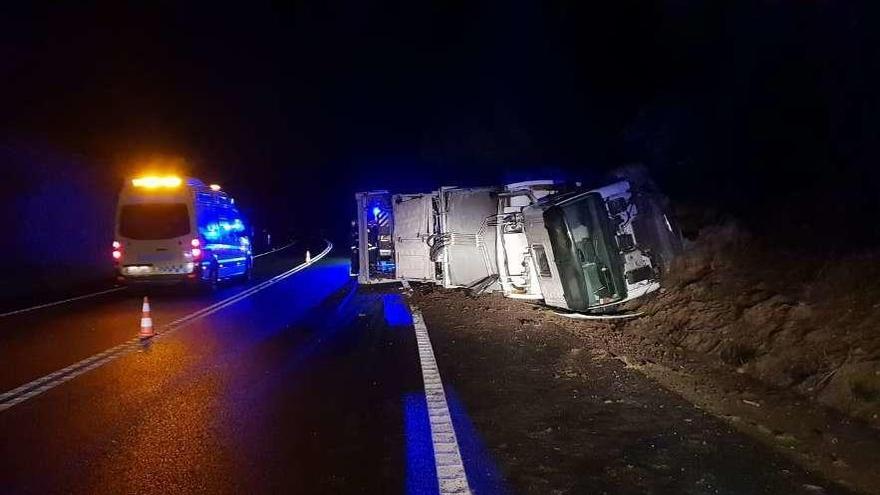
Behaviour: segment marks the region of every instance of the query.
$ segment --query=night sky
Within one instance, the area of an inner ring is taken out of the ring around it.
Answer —
[[[613,166],[642,162],[676,201],[771,224],[796,212],[810,224],[842,218],[853,208],[878,212],[878,143],[880,139],[880,45],[875,12],[865,4],[827,0],[707,2],[668,0],[649,2],[399,2],[331,1],[232,8],[216,4],[133,7],[116,2],[90,6],[3,7],[0,31],[2,138],[14,145],[28,143],[80,157],[90,172],[120,180],[147,157],[182,157],[193,175],[224,184],[265,225],[294,221],[301,227],[342,230],[352,212],[352,192],[379,187],[411,193],[444,184],[479,185],[542,177],[595,179]],[[860,226],[859,241],[872,242],[878,228]]]

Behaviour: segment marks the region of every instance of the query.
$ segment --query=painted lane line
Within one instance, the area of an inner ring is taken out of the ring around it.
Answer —
[[[294,241],[292,242],[282,246],[263,253],[258,254],[253,256],[254,259],[256,259],[288,248],[297,243]]]
[[[63,383],[76,376],[95,368],[94,364],[98,361],[101,365],[139,348],[141,341],[140,337],[135,337],[130,340],[113,348],[85,359],[72,365],[0,395],[0,411]],[[318,255],[309,263],[304,263],[267,281],[212,305],[173,321],[163,327],[151,340],[156,340],[186,326],[192,322],[221,310],[266,288],[304,269],[328,254],[332,248],[332,243],[328,243],[327,248]],[[16,397],[10,398],[26,391],[24,398],[20,400]],[[50,381],[53,386],[46,388],[40,386]]]
[[[427,328],[419,310],[410,307],[412,315],[420,361],[432,439],[439,491],[440,495],[453,494],[467,494],[471,493],[443,387]]]
[[[74,378],[99,367],[140,348],[143,339],[135,337],[130,340],[25,384],[0,395],[0,412],[58,386]],[[165,325],[157,331],[156,335],[148,339],[150,342],[159,340],[179,330],[200,319],[215,313],[273,285],[301,271],[322,259],[332,250],[333,245],[328,240],[326,248],[309,262],[301,264],[253,287],[190,314],[177,319]]]
[[[213,313],[253,294],[285,278],[286,278],[318,261],[329,253],[332,248],[332,243],[327,241],[328,246],[319,254],[313,257],[311,261],[297,266],[287,272],[282,273],[247,290],[241,292],[231,297],[195,312],[180,318],[166,325],[166,327],[170,327],[194,319],[203,317]]]
[[[76,301],[94,297],[105,294],[121,291],[126,289],[126,287],[116,287],[109,289],[82,295],[62,300],[51,302],[30,307],[11,311],[0,314],[0,318],[28,312],[51,307]],[[256,259],[288,248],[297,243],[296,240],[278,248],[259,254],[252,256]]]
[[[332,248],[332,244],[328,242],[328,247],[308,264],[304,263],[290,270],[228,298],[195,312],[177,319],[162,327],[162,332],[151,339],[156,341],[160,335],[168,334],[190,322],[214,313],[243,299],[298,272],[324,257]],[[136,348],[142,340],[138,337],[134,337],[128,341],[105,351],[80,361],[60,370],[0,395],[0,402],[23,391],[33,388],[58,376],[78,368],[85,367],[109,354],[116,354],[127,351],[130,346]],[[4,409],[0,404],[0,410]]]
[[[0,394],[0,403],[1,403],[12,397],[32,389],[83,366],[85,366],[108,355],[118,353],[127,346],[131,344],[132,340],[127,342],[75,363],[59,370],[27,383],[4,393]]]
[[[66,299],[43,304],[26,308],[15,310],[0,314],[0,317],[5,317],[32,311],[42,309],[75,301],[124,290],[126,287],[114,287],[114,288],[74,297]]]
[[[207,316],[250,296],[279,281],[309,266],[312,263],[303,263],[286,272],[280,274],[225,299],[175,320],[163,326],[164,333],[168,333],[169,329],[181,325],[186,322]],[[4,393],[0,394],[0,403],[9,397],[37,386],[42,382],[49,381],[72,370],[89,364],[93,361],[100,359],[108,354],[124,351],[126,346],[140,344],[140,337],[134,337],[129,341],[85,359],[43,377]],[[318,261],[331,251],[332,243],[327,248],[312,260],[312,262]]]

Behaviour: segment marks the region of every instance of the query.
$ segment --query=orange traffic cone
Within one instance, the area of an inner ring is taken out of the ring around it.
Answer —
[[[311,258],[310,251],[307,250],[306,252],[305,261],[306,263],[310,263],[311,262]]]
[[[142,311],[141,326],[139,336],[142,339],[147,339],[155,336],[155,334],[150,313],[150,306],[148,297],[144,297],[143,302]]]

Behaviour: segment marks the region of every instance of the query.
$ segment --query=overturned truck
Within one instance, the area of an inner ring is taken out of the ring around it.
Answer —
[[[443,187],[430,193],[404,194],[376,191],[356,193],[357,217],[353,224],[352,273],[362,285],[403,280],[433,283],[449,288],[467,288],[479,292],[501,291],[506,297],[538,300],[548,305],[577,312],[601,312],[657,289],[662,275],[681,248],[681,237],[668,210],[668,202],[649,179],[622,178],[597,189],[549,181],[520,182],[500,187]]]

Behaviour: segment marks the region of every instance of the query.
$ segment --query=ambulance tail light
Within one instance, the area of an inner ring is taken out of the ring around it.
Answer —
[[[114,261],[118,263],[122,256],[122,244],[118,241],[114,240],[112,243],[112,257]]]
[[[194,261],[199,260],[202,256],[201,242],[199,238],[193,238],[190,243],[191,247],[190,253]]]

